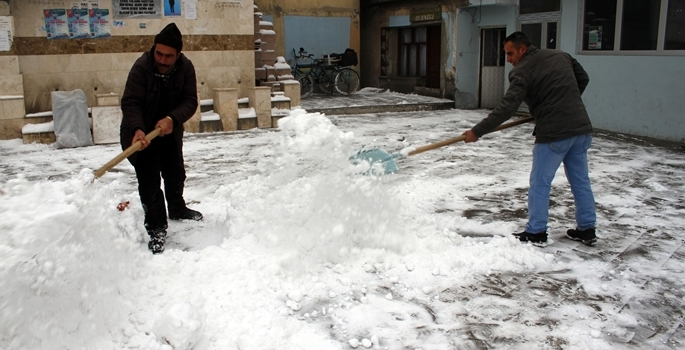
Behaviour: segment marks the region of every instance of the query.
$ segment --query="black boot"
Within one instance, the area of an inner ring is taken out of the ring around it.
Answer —
[[[521,242],[530,242],[536,245],[541,245],[547,242],[547,235],[546,231],[539,233],[535,233],[535,234],[527,232],[528,231],[524,231],[520,233],[513,233],[514,236],[518,238]]]
[[[166,229],[154,229],[152,230],[148,230],[148,234],[150,235],[150,240],[148,244],[148,248],[150,249],[153,254],[158,254],[163,253],[165,247]]]
[[[193,210],[186,207],[183,207],[178,209],[169,209],[169,219],[174,220],[192,220],[199,221],[203,219],[203,215],[198,211]]]
[[[595,244],[597,240],[595,228],[589,228],[584,230],[570,229],[567,231],[566,236],[570,239],[580,241],[584,244],[591,246]]]

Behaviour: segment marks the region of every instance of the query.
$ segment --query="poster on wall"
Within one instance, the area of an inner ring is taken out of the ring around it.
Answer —
[[[69,36],[71,39],[86,38],[90,37],[89,15],[89,11],[86,9],[79,8],[77,9],[68,9],[67,12],[68,20]]]
[[[166,0],[112,0],[113,12],[113,18],[117,19],[134,18],[162,18],[163,12],[162,5],[162,1],[168,1]],[[179,4],[181,0],[176,0]],[[179,7],[178,3],[175,7]]]
[[[163,0],[164,4],[164,14],[166,17],[181,16],[181,1],[173,0]]]
[[[109,13],[109,9],[104,9],[97,8],[89,10],[90,28],[90,38],[102,38],[111,37],[110,26]]]
[[[12,17],[10,16],[0,16],[0,51],[10,51],[13,38],[13,34]]]
[[[45,30],[46,30],[48,40],[58,39],[69,38],[69,34],[67,12],[65,9],[44,9]]]
[[[602,36],[602,26],[590,26],[588,42],[588,49],[595,50],[601,50]]]
[[[185,2],[184,5],[185,17],[186,19],[195,20],[197,19],[197,14],[196,3],[192,2]]]

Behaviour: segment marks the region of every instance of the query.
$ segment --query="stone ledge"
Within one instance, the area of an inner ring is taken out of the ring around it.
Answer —
[[[47,144],[51,144],[56,142],[56,138],[54,132],[40,132],[36,133],[24,133],[22,136],[24,144],[36,143]]]

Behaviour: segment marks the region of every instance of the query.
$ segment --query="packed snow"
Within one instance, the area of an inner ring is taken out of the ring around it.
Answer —
[[[161,256],[149,253],[134,171],[126,161],[95,181],[92,172],[121,152],[118,144],[59,150],[50,145],[22,144],[20,139],[0,142],[0,349],[256,349],[553,349],[682,348],[685,295],[684,203],[685,157],[681,149],[656,145],[624,136],[597,133],[590,154],[591,176],[597,202],[599,242],[592,248],[562,237],[573,226],[573,200],[561,167],[555,180],[550,211],[550,240],[545,248],[522,244],[509,235],[525,226],[528,172],[531,164],[532,125],[524,125],[485,136],[478,143],[454,145],[396,160],[400,172],[383,176],[367,176],[368,163],[353,165],[349,158],[361,149],[383,148],[391,153],[457,136],[487,115],[485,111],[448,111],[332,116],[298,110],[279,120],[279,129],[185,135],[184,147],[187,175],[185,196],[188,206],[205,214],[202,222],[170,221],[167,248]],[[128,207],[119,212],[117,204],[129,201]]]

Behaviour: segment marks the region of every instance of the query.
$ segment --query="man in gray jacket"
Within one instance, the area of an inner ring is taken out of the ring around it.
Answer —
[[[588,173],[587,151],[592,143],[592,126],[581,97],[589,81],[588,74],[576,60],[568,54],[559,50],[541,49],[533,46],[523,32],[514,32],[506,38],[504,47],[508,62],[514,66],[509,75],[510,85],[501,102],[489,115],[471,129],[465,132],[465,142],[474,142],[514,115],[522,102],[526,102],[535,121],[533,159],[528,196],[528,222],[523,232],[514,234],[520,241],[541,244],[547,242],[547,227],[551,184],[557,170],[562,162],[575,202],[576,228],[567,231],[566,237],[591,245],[597,241],[595,230],[596,222],[595,203]]]

